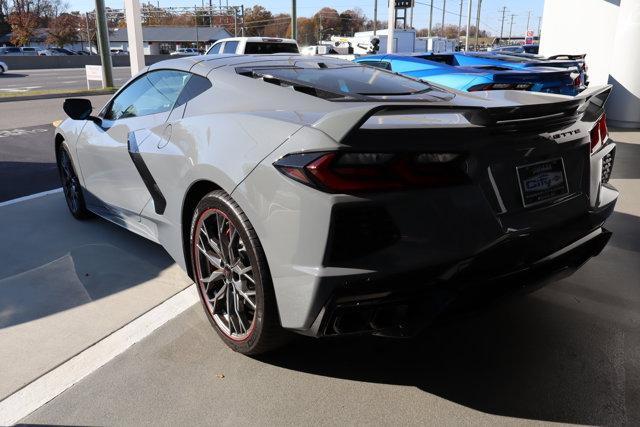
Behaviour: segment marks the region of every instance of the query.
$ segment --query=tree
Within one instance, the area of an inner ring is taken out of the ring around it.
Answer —
[[[298,32],[297,37],[298,42],[305,46],[312,45],[316,45],[318,41],[317,38],[317,32],[315,22],[312,18],[301,17],[297,19],[297,28]]]
[[[9,16],[8,21],[11,26],[12,33],[11,42],[17,46],[23,46],[28,44],[35,34],[36,29],[39,28],[39,21],[38,16],[34,13],[26,11],[21,11],[19,12],[12,12]]]
[[[355,32],[362,31],[366,22],[366,18],[362,10],[358,8],[351,10],[347,10],[343,12],[339,15],[340,21],[340,25],[341,35],[352,36]]]
[[[325,35],[336,34],[340,35],[341,27],[341,20],[337,10],[327,7],[323,7],[313,16],[314,24],[315,22],[319,40],[325,39]]]
[[[77,15],[67,13],[63,13],[51,20],[48,32],[47,43],[53,44],[61,48],[65,45],[74,43],[78,40],[80,20]]]
[[[260,36],[265,35],[265,29],[271,22],[273,17],[271,12],[265,9],[263,6],[255,5],[255,6],[245,9],[244,16],[244,25],[246,29],[246,36]]]
[[[287,37],[287,38],[291,36],[291,32],[290,28],[291,24],[291,16],[285,13],[281,13],[276,15],[272,18],[270,23],[266,26],[264,31],[264,35],[268,37]]]

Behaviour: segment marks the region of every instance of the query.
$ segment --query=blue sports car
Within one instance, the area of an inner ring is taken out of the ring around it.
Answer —
[[[464,91],[503,90],[521,90],[561,94],[573,96],[577,94],[577,89],[570,71],[547,68],[532,68],[525,70],[516,70],[507,68],[502,70],[470,67],[458,67],[428,60],[431,55],[425,54],[416,55],[390,54],[382,55],[368,55],[357,58],[353,61],[362,64],[385,69],[429,82],[434,84]]]
[[[467,53],[453,52],[452,53],[430,54],[425,54],[423,57],[430,60],[452,66],[456,66],[469,67],[492,70],[525,70],[535,67],[546,67],[566,69],[572,70],[574,74],[574,84],[580,91],[586,88],[587,82],[586,67],[584,61],[584,56],[559,55],[555,57],[545,58],[527,55],[498,52],[471,52]]]

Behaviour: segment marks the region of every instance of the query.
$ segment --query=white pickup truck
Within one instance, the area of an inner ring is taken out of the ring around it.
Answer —
[[[232,38],[227,38],[219,40],[212,45],[206,53],[207,55],[218,54],[263,54],[286,53],[299,53],[299,48],[297,42],[292,39],[260,37],[236,37]]]

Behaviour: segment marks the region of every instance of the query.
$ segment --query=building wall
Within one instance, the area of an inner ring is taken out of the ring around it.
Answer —
[[[545,0],[541,32],[540,51],[541,55],[568,54],[586,54],[590,86],[613,84],[613,90],[607,105],[608,120],[614,125],[628,127],[640,127],[640,49],[637,45],[640,41],[640,0]]]
[[[603,0],[545,0],[541,31],[540,54],[547,56],[557,54],[586,54],[590,83],[599,85],[608,83],[609,68],[615,34],[615,28],[618,18],[619,6],[614,2]]]

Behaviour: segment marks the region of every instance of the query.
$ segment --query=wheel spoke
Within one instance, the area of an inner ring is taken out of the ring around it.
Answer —
[[[216,305],[220,298],[224,295],[226,295],[227,285],[228,284],[224,284],[219,291],[215,294],[213,298],[209,299],[209,303],[213,302],[212,307],[212,313],[215,314]]]
[[[220,258],[217,258],[206,250],[202,241],[202,238],[200,238],[201,245],[197,245],[198,250],[206,257],[206,259],[217,269],[221,269],[222,267],[222,263]]]

